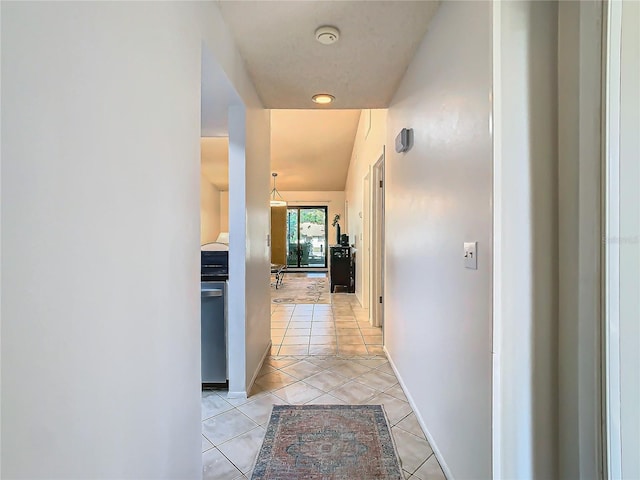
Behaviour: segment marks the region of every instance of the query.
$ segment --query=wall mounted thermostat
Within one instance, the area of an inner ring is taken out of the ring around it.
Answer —
[[[413,142],[413,130],[411,129],[403,128],[396,138],[395,141],[395,149],[397,153],[407,152],[411,147]]]

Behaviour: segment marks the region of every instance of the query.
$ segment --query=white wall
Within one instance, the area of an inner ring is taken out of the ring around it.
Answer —
[[[200,242],[203,244],[215,241],[220,231],[220,214],[221,210],[220,205],[221,192],[204,177],[201,174],[200,185],[200,217],[201,221],[200,236]]]
[[[229,191],[220,191],[220,232],[229,232]]]
[[[491,478],[491,472],[492,228],[492,139],[490,130],[492,73],[491,66],[491,4],[487,2],[442,2],[391,103],[388,113],[387,145],[393,145],[393,140],[402,127],[414,129],[414,147],[406,154],[396,154],[392,147],[386,150],[386,220],[385,337],[386,347],[448,477],[459,479]],[[478,241],[478,270],[463,268],[463,242]]]
[[[640,378],[640,195],[638,187],[640,183],[640,140],[638,134],[640,130],[640,97],[638,89],[640,76],[640,3],[627,1],[622,4],[622,16],[620,36],[620,104],[619,119],[620,123],[619,218],[619,239],[609,238],[609,242],[619,241],[619,288],[620,417],[621,474],[624,479],[640,478]],[[610,298],[613,303],[617,300]]]
[[[229,346],[229,389],[231,395],[244,395],[260,367],[260,360],[270,346],[270,293],[269,289],[270,267],[269,249],[267,243],[270,218],[269,194],[270,138],[269,112],[264,109],[234,43],[233,38],[219,11],[217,5],[206,3],[205,7],[213,11],[208,20],[205,40],[207,45],[242,100],[244,107],[230,107],[229,112],[229,158],[228,229],[230,237],[230,271],[228,304]],[[221,198],[221,211],[224,207],[224,194]],[[224,225],[224,219],[221,214],[221,229]]]
[[[600,211],[601,205],[601,97],[602,5],[598,2],[558,2],[558,123],[559,133],[558,142],[559,274],[558,351],[559,437],[558,454],[560,478],[600,479],[602,443],[599,437],[601,408],[600,352],[601,346],[601,258],[602,236]]]
[[[197,282],[199,267],[199,175],[201,27],[209,23],[211,9],[195,4],[159,3],[2,3],[2,441],[2,478],[201,478],[201,460],[199,295]]]
[[[256,291],[252,305],[237,322],[251,326],[245,339],[252,349],[257,343],[268,345],[269,274],[266,241],[268,230],[269,148],[263,144],[268,121],[216,5],[212,3],[2,3],[2,259],[3,294],[2,299],[2,478],[201,478],[199,264],[199,211],[200,71],[202,42],[214,53],[247,107],[247,163],[263,180],[253,183],[244,200],[248,208],[239,214],[246,242],[238,246],[244,266],[253,276],[245,288],[244,277],[235,283],[231,297],[248,288]],[[243,353],[243,379],[258,366],[252,354]],[[265,287],[256,286],[262,275]]]
[[[493,6],[494,46],[493,51],[494,73],[494,229],[495,235],[494,300],[494,452],[494,477],[499,478],[557,478],[557,379],[558,239],[557,88],[557,2],[524,1],[520,2],[495,2]]]
[[[366,251],[369,246],[364,236],[370,236],[370,232],[364,232],[365,216],[370,210],[364,203],[364,178],[382,155],[384,146],[387,139],[387,109],[374,109],[372,110],[362,110],[352,153],[345,189],[345,193],[349,211],[347,212],[349,233],[358,250],[357,257],[358,264],[357,269],[356,290],[355,294],[363,307],[369,308],[369,300],[368,296],[370,281],[370,252]]]
[[[246,182],[246,216],[244,220],[247,229],[246,248],[246,383],[248,391],[261,366],[261,361],[270,350],[271,343],[270,318],[270,248],[268,242],[270,231],[270,213],[269,196],[271,179],[270,174],[270,111],[262,109],[261,105],[248,108],[246,114],[247,125],[246,162],[247,173]]]

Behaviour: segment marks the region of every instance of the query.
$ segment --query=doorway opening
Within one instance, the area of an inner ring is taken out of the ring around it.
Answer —
[[[297,206],[287,208],[287,266],[293,268],[327,268],[327,246],[328,242],[327,231],[327,206]]]

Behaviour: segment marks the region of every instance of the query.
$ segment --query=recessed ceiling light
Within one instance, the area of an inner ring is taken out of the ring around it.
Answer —
[[[330,45],[338,41],[340,32],[336,27],[330,26],[320,26],[315,32],[315,37],[318,42],[324,45]]]
[[[314,102],[318,104],[328,104],[333,102],[335,98],[335,97],[329,94],[317,94],[312,97],[313,102]]]

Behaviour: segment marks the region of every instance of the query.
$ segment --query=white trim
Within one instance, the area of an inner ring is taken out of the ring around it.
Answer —
[[[493,186],[492,190],[493,200],[493,230],[492,234],[493,244],[493,256],[492,275],[493,279],[492,292],[492,429],[492,478],[497,479],[501,478],[502,451],[501,446],[502,438],[501,409],[501,361],[500,348],[502,332],[502,254],[501,241],[502,221],[501,212],[503,207],[502,188],[498,188],[502,183],[502,153],[500,148],[502,131],[502,119],[500,114],[502,106],[501,91],[501,2],[492,2],[492,52],[493,56],[492,69],[493,82],[492,101],[492,111],[489,126],[491,130],[493,141]]]
[[[261,369],[266,358],[270,353],[272,346],[272,340],[270,339],[266,348],[250,381],[247,387],[247,394],[250,392]]]
[[[430,433],[416,405],[392,359],[391,355],[385,346],[382,347],[403,391],[417,419],[420,426],[440,465],[444,474],[447,479],[452,479],[454,478],[439,449],[434,439]]]
[[[621,436],[620,376],[619,299],[619,268],[620,262],[619,242],[605,241],[605,343],[604,347],[605,365],[605,405],[606,479],[622,479]],[[605,90],[606,114],[605,141],[606,145],[605,186],[605,239],[619,238],[620,190],[619,152],[620,134],[620,72],[622,16],[622,2],[610,0],[607,4],[606,65],[606,83]]]

